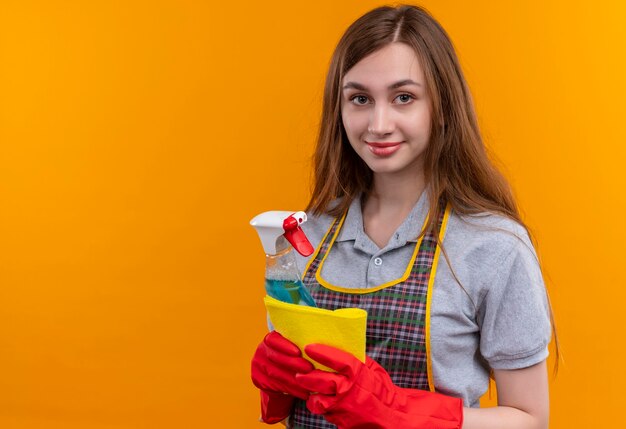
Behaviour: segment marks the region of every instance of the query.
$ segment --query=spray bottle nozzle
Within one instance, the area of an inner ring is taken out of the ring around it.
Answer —
[[[303,256],[308,256],[313,253],[314,249],[299,225],[307,221],[306,214],[303,212],[297,212],[287,217],[283,222],[284,236],[294,248]]]
[[[250,223],[258,232],[260,237],[266,254],[273,255],[277,253],[276,243],[279,238],[284,237],[293,247],[297,251],[304,256],[309,256],[314,250],[300,226],[302,223],[306,222],[307,218],[306,213],[302,212],[269,211],[261,214],[252,219]]]

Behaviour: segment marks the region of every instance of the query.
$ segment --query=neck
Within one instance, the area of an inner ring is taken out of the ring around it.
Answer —
[[[415,205],[425,188],[425,182],[421,168],[420,170],[411,174],[396,171],[392,174],[375,174],[372,188],[362,204],[363,227],[364,231],[379,248],[385,247],[393,234],[402,223]]]
[[[425,180],[422,169],[417,172],[407,172],[403,174],[375,174],[371,191],[367,195],[366,203],[369,208],[378,211],[391,209],[395,211],[408,212],[417,202],[425,188]]]

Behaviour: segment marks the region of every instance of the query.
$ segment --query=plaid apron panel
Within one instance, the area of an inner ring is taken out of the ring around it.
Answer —
[[[326,288],[317,281],[316,274],[322,260],[330,248],[339,222],[335,221],[305,275],[303,281],[319,307],[334,310],[339,308],[354,307],[365,309],[368,314],[366,337],[366,354],[380,364],[389,374],[394,384],[400,387],[429,390],[428,381],[426,346],[426,331],[425,327],[429,280],[436,247],[436,236],[429,233],[423,237],[409,276],[405,281],[371,293],[349,293],[334,291]],[[303,400],[297,400],[287,426],[291,429],[332,429],[337,426],[327,422],[322,416],[310,414]],[[443,217],[445,209],[439,215],[439,230]]]

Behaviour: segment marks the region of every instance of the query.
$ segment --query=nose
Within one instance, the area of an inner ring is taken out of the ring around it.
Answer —
[[[394,124],[388,107],[380,103],[375,105],[371,113],[370,118],[368,129],[369,133],[379,136],[385,135],[394,132]]]

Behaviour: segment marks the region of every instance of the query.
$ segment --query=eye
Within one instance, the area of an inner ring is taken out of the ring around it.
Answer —
[[[364,105],[368,98],[366,96],[362,95],[355,95],[349,98],[350,102],[351,102],[357,105]],[[356,103],[355,100],[358,100]]]
[[[409,103],[414,99],[416,98],[411,95],[412,94],[404,93],[405,94],[401,94],[396,97],[398,99],[401,101],[401,104],[407,104]]]

